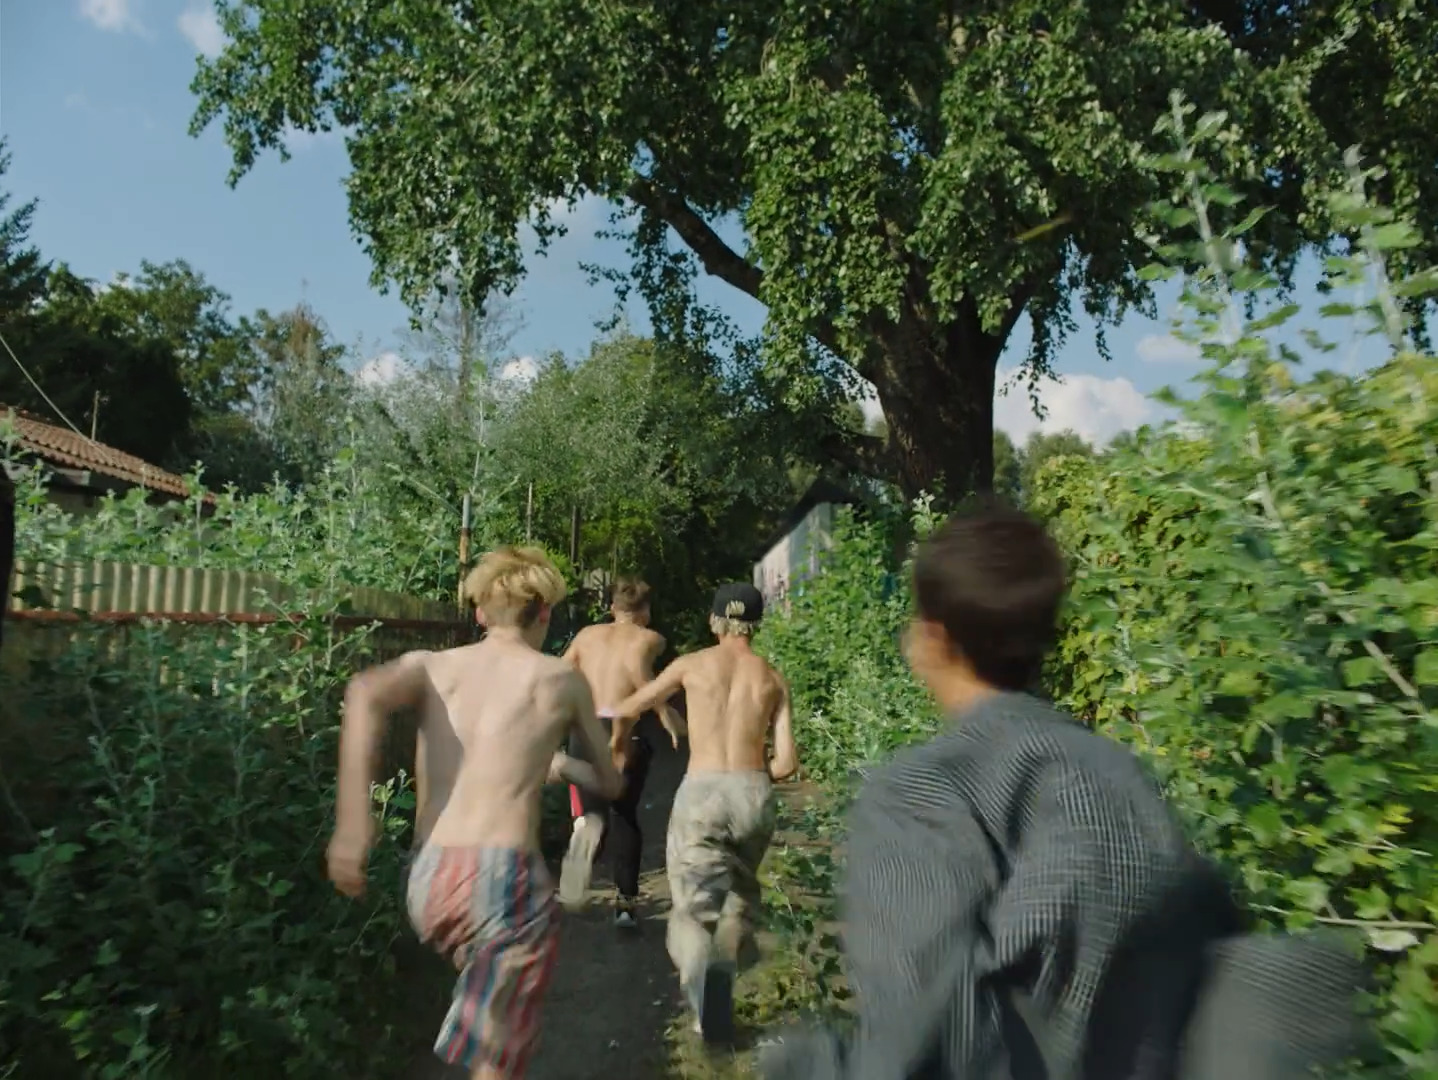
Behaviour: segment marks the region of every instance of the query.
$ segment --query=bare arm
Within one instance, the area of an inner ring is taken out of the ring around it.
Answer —
[[[606,712],[614,716],[625,717],[637,717],[667,701],[682,689],[684,673],[687,668],[686,657],[680,657],[658,676]]]
[[[428,785],[426,759],[426,743],[423,729],[421,724],[416,731],[415,767],[414,774],[415,796],[415,831],[414,842],[417,847],[419,843],[419,828],[427,808],[428,794]]]
[[[606,798],[617,798],[623,789],[623,779],[611,760],[609,742],[595,712],[593,697],[586,679],[576,672],[566,681],[573,726],[579,731],[593,760],[593,764],[574,761],[570,764],[561,764],[559,768],[561,775],[570,775],[575,783],[591,787]],[[579,766],[584,766],[593,772],[593,784],[584,784],[589,775]]]
[[[785,780],[794,775],[798,767],[797,749],[793,734],[791,699],[788,684],[781,679],[781,698],[775,716],[773,728],[773,754],[769,763],[769,773],[775,781]]]
[[[557,751],[553,757],[548,778],[549,783],[566,782],[594,791],[601,791],[602,785],[598,773],[591,764],[577,759],[562,751]]]
[[[346,691],[340,743],[336,807],[335,837],[330,850],[331,875],[342,890],[355,895],[363,890],[365,868],[373,831],[370,789],[374,776],[376,750],[390,714],[400,709],[421,704],[428,685],[425,652],[411,652],[394,661],[363,672],[352,679]]]
[[[658,705],[658,714],[662,725],[670,737],[672,745],[677,749],[680,738],[687,734],[685,722],[667,700]],[[666,647],[666,640],[660,635],[656,634],[650,650],[645,654],[640,671],[636,672],[636,685],[642,686],[654,681],[653,666]]]

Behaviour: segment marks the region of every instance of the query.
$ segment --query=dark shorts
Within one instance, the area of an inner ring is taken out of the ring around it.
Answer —
[[[657,724],[657,715],[646,712],[636,724],[629,737],[630,744],[624,771],[625,791],[619,802],[638,802],[654,753],[653,744],[641,728],[652,716]],[[595,793],[570,784],[570,804],[571,816],[576,818],[590,814],[605,816],[611,808],[610,801]],[[567,752],[573,757],[588,762],[590,757],[585,740],[575,731],[570,737]],[[608,721],[601,721],[608,732]]]

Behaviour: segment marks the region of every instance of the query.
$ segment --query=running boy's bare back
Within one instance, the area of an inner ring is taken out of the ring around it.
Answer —
[[[636,715],[665,701],[682,689],[686,695],[691,760],[671,811],[665,856],[672,900],[667,946],[707,1039],[721,1043],[732,1038],[732,982],[734,970],[754,953],[754,923],[761,904],[757,873],[776,825],[772,781],[786,779],[798,769],[788,689],[781,675],[751,649],[750,639],[762,616],[763,598],[751,585],[723,585],[715,594],[710,623],[719,644],[677,660],[655,680],[613,709],[617,715]],[[773,757],[766,757],[766,745],[772,735]]]
[[[553,967],[556,942],[554,890],[538,847],[540,790],[545,782],[565,778],[613,797],[622,789],[585,680],[568,664],[539,652],[548,628],[551,606],[564,596],[563,580],[544,554],[534,549],[503,549],[486,555],[466,581],[466,592],[489,631],[483,643],[441,652],[411,654],[356,676],[348,689],[341,745],[336,831],[329,849],[329,873],[341,892],[361,894],[375,829],[369,802],[376,746],[388,715],[408,706],[419,710],[426,797],[417,814],[418,849],[407,885],[408,912],[420,938],[451,958],[462,973],[435,1049],[441,1058],[488,1079],[522,1077],[534,1044],[538,1003]],[[589,743],[593,764],[578,762],[556,751],[573,728]]]
[[[632,618],[618,618],[614,622],[586,627],[577,634],[565,656],[583,675],[591,688],[595,703],[601,710],[619,703],[653,679],[653,665],[667,645],[663,636]],[[627,753],[628,739],[639,717],[620,717],[614,718],[610,743],[614,751],[616,766],[622,768]],[[660,719],[676,747],[680,730],[672,709],[661,706]],[[647,602],[643,612],[647,619]]]
[[[626,786],[622,798],[611,801],[584,794],[577,786],[571,788],[572,833],[560,877],[560,901],[573,909],[585,901],[593,864],[602,843],[610,847],[617,896],[615,922],[620,928],[637,929],[637,909],[643,838],[638,812],[654,749],[644,732],[636,730],[638,716],[612,718],[609,743],[613,763],[622,774]],[[626,577],[614,581],[611,600],[613,622],[584,628],[577,635],[564,656],[587,680],[600,706],[615,705],[652,680],[654,663],[665,648],[665,639],[650,628],[650,588],[641,579]],[[659,717],[676,749],[683,724],[669,707],[662,706]],[[569,752],[577,758],[588,759],[587,749],[572,738]]]
[[[434,826],[419,842],[448,847],[481,844],[539,850],[540,789],[547,783],[556,751],[574,729],[600,761],[608,742],[596,718],[587,685],[570,666],[517,640],[492,634],[484,642],[440,653],[414,654],[425,667],[430,689],[420,719],[433,802],[425,809]]]

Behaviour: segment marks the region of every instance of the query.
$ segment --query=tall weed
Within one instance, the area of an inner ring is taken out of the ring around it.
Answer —
[[[1101,731],[1132,745],[1153,761],[1202,845],[1229,868],[1252,909],[1277,926],[1346,926],[1365,935],[1379,990],[1372,1006],[1384,1044],[1359,1066],[1377,1075],[1438,1077],[1438,636],[1438,359],[1416,350],[1402,305],[1438,284],[1435,273],[1388,281],[1384,254],[1412,242],[1412,232],[1364,196],[1373,175],[1350,154],[1351,186],[1331,198],[1335,216],[1351,230],[1348,251],[1327,261],[1333,296],[1322,314],[1384,336],[1392,356],[1380,369],[1359,377],[1322,372],[1301,376],[1299,344],[1284,329],[1299,309],[1274,298],[1275,282],[1243,264],[1240,240],[1248,222],[1232,194],[1208,179],[1200,154],[1227,126],[1221,114],[1192,119],[1192,108],[1177,100],[1167,125],[1178,198],[1159,215],[1193,240],[1161,245],[1153,277],[1187,269],[1181,335],[1201,349],[1207,365],[1191,400],[1168,395],[1184,422],[1101,460],[1064,459],[1042,473],[1034,501],[1073,558],[1075,580],[1064,636],[1051,669],[1059,699]],[[1320,357],[1331,349],[1316,333],[1300,337]]]

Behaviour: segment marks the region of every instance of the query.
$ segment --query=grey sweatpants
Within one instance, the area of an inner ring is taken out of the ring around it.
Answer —
[[[666,861],[672,905],[667,934],[668,950],[680,976],[682,986],[697,1011],[706,968],[714,961],[737,965],[746,948],[753,947],[754,924],[760,910],[758,870],[775,830],[776,810],[769,774],[757,772],[701,773],[687,775],[675,795],[667,832]]]

